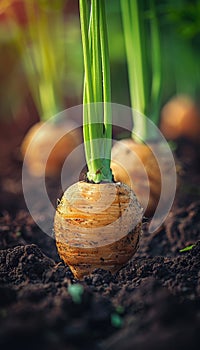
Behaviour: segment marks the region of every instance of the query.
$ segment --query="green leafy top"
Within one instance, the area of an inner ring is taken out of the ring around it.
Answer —
[[[45,6],[47,5],[45,0],[39,0],[37,3],[33,0],[24,1],[24,8],[26,20],[24,24],[19,23],[18,16],[12,7],[9,8],[9,22],[15,24],[15,28],[18,34],[18,45],[23,53],[23,65],[32,96],[38,110],[40,117],[45,120],[49,118],[63,108],[63,102],[62,83],[64,67],[64,63],[66,59],[66,55],[64,42],[65,30],[65,21],[62,11],[64,0],[54,0],[54,6]]]
[[[158,23],[155,4],[154,0],[149,0],[149,8],[144,0],[121,0],[121,7],[127,60],[131,105],[132,108],[147,116],[156,124],[158,125],[161,100],[161,60],[160,43]],[[143,140],[154,139],[153,128],[151,130],[147,130],[147,125],[144,118],[134,118],[133,115],[134,129],[136,135],[138,129]]]
[[[105,0],[91,0],[89,8],[88,2],[84,0],[80,0],[80,16],[82,40],[84,64],[85,75],[84,80],[83,107],[83,128],[85,151],[88,170],[87,176],[89,181],[97,183],[104,181],[112,182],[112,175],[110,167],[112,130],[112,122],[111,107],[110,103],[111,99],[110,74],[107,32],[106,21],[105,4]]]
[[[65,59],[65,49],[62,41],[65,30],[64,19],[62,15],[62,11],[54,11],[53,15],[47,10],[42,8],[38,8],[36,13],[33,0],[26,2],[26,11],[28,19],[27,27],[27,31],[22,33],[22,40],[24,40],[27,48],[24,57],[24,61],[28,79],[34,100],[35,99],[41,118],[46,120],[63,108],[61,85],[62,78],[61,74],[63,63]]]

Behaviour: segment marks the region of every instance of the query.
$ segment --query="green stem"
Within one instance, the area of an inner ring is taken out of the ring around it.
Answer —
[[[88,177],[93,181],[93,179],[99,178],[102,166],[102,161],[101,156],[98,151],[102,149],[103,128],[102,117],[102,106],[100,102],[102,102],[102,76],[101,53],[101,49],[99,44],[100,34],[100,20],[99,16],[100,6],[99,0],[91,0],[91,27],[88,31],[89,33],[90,53],[92,64],[92,82],[94,98],[91,102],[89,99],[88,103],[95,103],[92,107],[91,105],[92,110],[90,114],[92,118],[89,120],[90,140],[91,153],[91,157],[88,168],[89,168]]]
[[[90,101],[94,101],[92,78],[91,66],[92,64],[90,55],[89,34],[89,30],[88,11],[87,2],[84,0],[80,0],[80,7],[79,5],[80,15],[81,32],[82,38],[83,56],[85,76],[84,81],[83,106],[83,133],[85,150],[86,160],[87,165],[89,165],[91,160],[93,151],[92,146],[90,141],[91,135],[91,126],[90,128],[91,120],[91,109],[89,105]]]
[[[92,0],[91,3],[92,8],[91,9],[91,31],[90,31],[92,46],[92,74],[93,84],[94,98],[94,102],[102,102],[102,84],[101,79],[102,79],[101,58],[101,49],[99,43],[100,34],[99,31],[100,29],[99,2],[98,0]]]
[[[107,165],[108,169],[110,169],[111,150],[112,144],[112,114],[110,102],[111,100],[111,81],[109,65],[109,56],[108,39],[107,35],[104,35],[104,33],[107,33],[106,15],[105,10],[105,5],[103,1],[101,8],[100,9],[100,39],[102,59],[103,84],[103,89],[104,111],[104,118],[105,134],[105,138],[107,141],[107,143],[105,143],[105,160],[106,158],[108,164]]]
[[[145,117],[141,117],[136,113],[138,112],[149,117],[158,125],[158,121],[160,102],[161,78],[161,70],[160,47],[158,28],[158,23],[156,15],[154,0],[150,0],[150,11],[152,15],[150,46],[150,49],[152,53],[150,61],[148,56],[146,28],[144,21],[144,0],[121,0],[122,19],[124,32],[128,71],[129,85],[130,89],[131,107],[135,110],[133,113],[133,128],[132,137],[137,142],[144,142],[155,137],[154,131],[152,127],[148,128],[148,121]],[[150,83],[150,78],[152,81],[152,86]]]
[[[151,104],[151,119],[157,126],[159,122],[159,121],[161,102],[161,68],[162,70],[161,63],[161,56],[160,39],[159,30],[158,19],[156,13],[155,1],[151,0],[150,2],[151,20],[150,24],[151,36],[151,54],[152,60],[151,58],[152,66],[152,78],[151,99],[152,103]]]
[[[89,142],[90,139],[88,113],[88,108],[86,108],[86,107],[88,103],[88,95],[90,94],[92,99],[93,90],[92,85],[88,87],[86,83],[88,76],[86,79],[86,71],[85,69],[85,74],[83,90],[83,134],[85,150],[86,161],[87,165],[88,163],[91,158],[91,150],[89,146],[87,146]],[[90,36],[89,34],[91,26],[90,23],[89,19],[88,6],[87,7],[85,3],[80,4],[80,20],[81,26],[82,42],[83,48],[84,62],[84,66],[86,60],[86,66],[91,65],[89,54],[91,45],[91,42],[87,41],[87,37]],[[90,80],[89,84],[91,84]],[[89,88],[89,93],[88,91]]]
[[[57,39],[50,27],[50,21],[48,17],[48,13],[44,12],[44,10],[40,9],[36,17],[35,10],[34,0],[25,1],[25,8],[28,19],[28,25],[27,29],[23,31],[21,35],[25,44],[26,44],[27,50],[25,56],[25,65],[28,79],[33,97],[40,114],[41,120],[47,120],[59,111],[62,107],[61,96],[61,92],[59,88],[60,80],[58,69],[57,55],[56,51],[58,50]],[[59,29],[63,29],[61,21],[62,20],[59,12],[54,15],[54,21],[55,27],[59,22],[60,26]],[[30,72],[30,67],[31,69],[31,75]]]
[[[141,38],[141,22],[139,19],[139,15],[138,0],[121,0],[121,5],[123,26],[124,32],[127,60],[128,72],[130,91],[131,105],[133,109],[145,115],[146,107],[146,85],[143,62],[143,56]],[[133,119],[134,127],[132,136],[139,142],[140,141],[137,137],[137,134],[141,135],[143,140],[145,140],[147,136],[146,133],[146,126],[144,118],[139,118],[135,112],[133,114]]]
[[[106,26],[105,5],[104,0],[91,0],[90,15],[90,19],[87,18],[89,12],[87,0],[80,0],[80,17],[82,41],[85,76],[84,80],[83,105],[83,131],[86,159],[88,170],[87,176],[90,181],[97,183],[104,181],[112,181],[112,174],[110,169],[111,139],[111,111],[107,106],[111,99],[110,86],[110,73],[109,68],[108,45]],[[102,102],[104,102],[104,109],[102,103]]]

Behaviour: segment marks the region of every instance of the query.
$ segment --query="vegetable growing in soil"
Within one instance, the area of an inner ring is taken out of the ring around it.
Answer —
[[[76,124],[68,121],[65,126],[65,133],[63,137],[63,128],[55,123],[49,122],[44,125],[43,120],[33,125],[28,132],[25,137],[23,141],[21,146],[21,150],[22,154],[26,161],[26,165],[29,171],[32,175],[37,177],[42,176],[45,174],[49,177],[53,177],[58,175],[62,168],[64,162],[67,157],[81,142],[82,137],[80,129],[76,127]],[[51,146],[55,144],[55,147]]]
[[[163,134],[167,139],[172,140],[176,140],[182,138],[186,138],[191,140],[195,142],[200,142],[200,112],[191,97],[184,95],[179,95],[174,97],[166,103],[162,110],[160,124],[160,128]]]
[[[24,159],[26,154],[26,164],[31,174],[38,176],[46,175],[52,177],[59,174],[65,160],[72,150],[81,143],[82,139],[81,131],[74,124],[73,131],[69,131],[72,125],[70,120],[65,122],[66,130],[66,134],[60,139],[63,134],[63,125],[61,126],[55,122],[48,120],[63,109],[63,101],[64,97],[62,91],[63,69],[62,69],[65,58],[65,51],[63,43],[63,38],[65,31],[65,26],[64,19],[62,15],[62,8],[51,11],[39,4],[36,5],[34,0],[25,2],[25,7],[27,18],[26,28],[22,28],[20,32],[20,39],[25,47],[24,60],[24,65],[26,74],[32,95],[40,116],[40,121],[30,128],[23,141],[21,147],[21,152]],[[52,140],[58,141],[52,150]],[[47,127],[42,127],[48,119]]]
[[[160,172],[159,165],[152,151],[154,147],[158,147],[160,144],[151,144],[151,148],[147,145],[143,143],[138,143],[131,139],[124,139],[119,142],[113,147],[112,152],[112,165],[111,165],[114,176],[116,180],[121,181],[131,187],[137,195],[141,202],[144,208],[146,208],[145,212],[145,216],[152,215],[154,211],[157,206],[160,196],[161,186]]]
[[[156,130],[146,118],[140,117],[141,114],[147,116],[156,125],[158,126],[161,100],[161,59],[159,30],[155,2],[151,0],[147,9],[147,2],[141,0],[121,0],[121,7],[127,60],[128,72],[131,106],[133,110],[133,125],[132,138],[119,141],[113,146],[111,167],[116,181],[122,181],[130,186],[135,192],[145,211],[145,216],[153,216],[159,201],[162,181],[158,162],[154,155],[154,150],[164,158],[165,154],[162,154],[163,146],[158,140]],[[165,166],[165,173],[170,175],[169,166],[166,159]],[[145,18],[148,14],[149,18]],[[137,112],[141,113],[138,116]]]
[[[56,210],[54,226],[57,248],[61,257],[70,267],[76,278],[80,278],[98,268],[102,268],[114,272],[121,268],[133,255],[137,249],[141,231],[142,209],[134,193],[127,185],[113,182],[113,176],[110,168],[112,128],[112,120],[110,83],[110,76],[107,35],[105,5],[104,0],[91,0],[90,9],[88,1],[80,0],[80,16],[85,76],[83,98],[83,130],[86,160],[88,169],[87,180],[76,183],[66,190]]]

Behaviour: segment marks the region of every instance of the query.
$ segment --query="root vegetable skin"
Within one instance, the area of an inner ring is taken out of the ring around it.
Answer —
[[[161,117],[160,128],[164,136],[168,139],[175,140],[182,137],[185,137],[194,141],[200,142],[200,113],[197,107],[190,97],[181,95],[171,99],[162,109]]]
[[[152,216],[156,209],[160,198],[161,188],[162,183],[160,169],[157,161],[153,153],[149,147],[145,144],[140,144],[136,143],[131,139],[122,140],[115,144],[112,150],[112,156],[111,167],[114,177],[115,181],[119,181],[123,182],[132,188],[145,211],[145,216]],[[153,150],[154,146],[155,148],[159,149],[160,145],[155,143],[151,145]],[[169,169],[168,168],[167,160],[165,161],[166,173]],[[170,181],[170,170],[169,172],[169,183]],[[164,161],[162,152],[162,161]]]
[[[56,242],[59,254],[65,263],[69,265],[75,277],[80,279],[97,268],[102,268],[110,271],[114,273],[127,263],[137,250],[141,231],[141,224],[143,211],[133,191],[126,185],[119,183],[107,183],[93,184],[85,182],[78,182],[70,187],[64,194],[57,208],[54,222],[54,226]]]
[[[63,133],[63,127],[60,127],[54,124],[46,123],[45,128],[39,129],[43,126],[43,122],[39,122],[32,127],[28,132],[23,141],[21,147],[21,151],[23,158],[26,156],[26,164],[31,174],[37,177],[41,176],[45,174],[50,177],[57,176],[60,172],[63,164],[68,155],[72,152],[75,147],[79,145],[82,141],[82,134],[79,129],[75,129],[67,133],[62,137]],[[55,141],[56,145],[52,147]],[[31,143],[31,148],[28,147]],[[26,153],[28,149],[28,156]]]

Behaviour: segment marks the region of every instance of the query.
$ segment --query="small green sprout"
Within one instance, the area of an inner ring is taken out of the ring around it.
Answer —
[[[112,313],[111,316],[111,322],[112,326],[114,326],[116,328],[121,328],[123,324],[123,321],[121,317],[118,313]]]
[[[190,245],[178,251],[180,252],[183,253],[181,252],[186,252],[191,250],[195,245],[193,244],[191,245]]]
[[[120,305],[116,306],[115,310],[117,314],[123,314],[124,312],[124,307]]]
[[[78,284],[73,284],[68,286],[68,292],[72,298],[73,302],[77,304],[80,304],[82,301],[82,297],[84,290],[83,286],[77,283]]]

